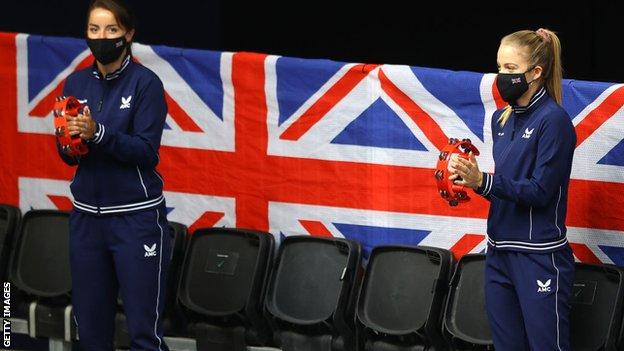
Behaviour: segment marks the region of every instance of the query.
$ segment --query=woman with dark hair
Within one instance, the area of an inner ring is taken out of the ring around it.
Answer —
[[[548,29],[517,31],[506,36],[501,40],[497,57],[499,71],[496,82],[501,97],[510,105],[495,112],[492,119],[493,155],[497,169],[491,174],[481,172],[473,155],[468,161],[457,157],[451,164],[454,173],[451,177],[456,183],[471,187],[491,202],[487,225],[487,250],[485,276],[485,299],[495,349],[508,351],[549,350],[570,350],[570,298],[574,277],[574,258],[566,236],[566,215],[568,188],[576,139],[575,131],[569,115],[561,106],[562,85],[561,45],[558,36]]]
[[[169,350],[163,340],[162,320],[165,280],[169,266],[170,244],[162,179],[155,168],[159,161],[158,153],[167,112],[163,84],[154,73],[132,59],[130,48],[134,35],[134,21],[128,7],[119,0],[95,0],[89,7],[87,18],[86,41],[95,59],[93,66],[73,73],[66,80],[62,95],[76,97],[87,105],[82,114],[69,119],[69,130],[72,135],[80,135],[88,147],[88,154],[81,156],[71,156],[59,150],[59,154],[68,165],[78,165],[71,186],[75,206],[70,218],[70,261],[73,287],[72,300],[81,346],[87,350],[112,350],[117,294],[121,293],[133,350]]]

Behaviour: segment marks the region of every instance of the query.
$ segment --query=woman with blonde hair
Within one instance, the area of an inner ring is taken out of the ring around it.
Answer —
[[[561,45],[556,33],[545,29],[517,31],[506,36],[501,40],[497,57],[499,73],[496,82],[501,97],[510,105],[495,112],[492,119],[493,155],[496,167],[494,174],[481,172],[473,155],[467,160],[457,158],[451,162],[452,180],[470,187],[490,201],[487,229],[487,247],[485,278],[486,307],[491,328],[495,349],[508,351],[519,350],[570,350],[569,332],[570,298],[574,277],[574,258],[566,237],[565,223],[568,191],[573,155],[576,143],[576,134],[570,117],[561,106],[562,83]]]

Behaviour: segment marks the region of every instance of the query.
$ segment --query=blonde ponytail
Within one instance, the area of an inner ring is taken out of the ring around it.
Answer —
[[[497,122],[502,126],[504,126],[511,114],[512,110],[511,106],[507,105],[499,118],[498,118]]]
[[[545,77],[545,85],[547,93],[560,105],[562,104],[562,82],[563,72],[561,54],[561,45],[558,36],[552,31],[545,30],[550,37],[550,41],[552,53],[552,64],[550,74]]]

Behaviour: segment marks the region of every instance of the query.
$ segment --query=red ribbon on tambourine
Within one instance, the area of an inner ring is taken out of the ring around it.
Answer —
[[[471,143],[470,139],[465,139],[459,140],[451,137],[448,144],[441,150],[434,175],[440,196],[452,206],[456,206],[460,203],[468,202],[470,198],[467,193],[468,188],[462,185],[455,184],[449,179],[450,173],[448,164],[454,154],[465,159],[469,159],[469,153],[472,152],[475,156],[479,156],[479,150]]]
[[[82,113],[85,106],[75,97],[71,96],[68,97],[62,96],[61,97],[57,97],[53,108],[55,132],[58,141],[63,152],[71,156],[81,156],[88,153],[88,148],[83,139],[78,135],[70,135],[68,127],[68,121],[67,117],[71,116],[74,117]]]

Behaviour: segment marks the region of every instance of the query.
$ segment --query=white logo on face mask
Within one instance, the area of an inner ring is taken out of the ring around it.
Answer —
[[[538,288],[537,292],[550,292],[551,290],[550,283],[551,285],[551,278],[544,283],[542,281],[538,280],[537,281]]]
[[[148,246],[144,244],[143,246],[145,251],[145,253],[144,257],[151,257],[156,256],[156,243],[155,243],[150,247],[148,247]]]
[[[132,98],[132,96],[127,96],[129,97],[125,98],[122,96],[121,98],[121,102],[120,109],[126,109],[130,108],[130,102]]]
[[[526,128],[524,134],[523,133],[522,138],[529,139],[531,136],[535,128],[528,130],[530,129]]]

